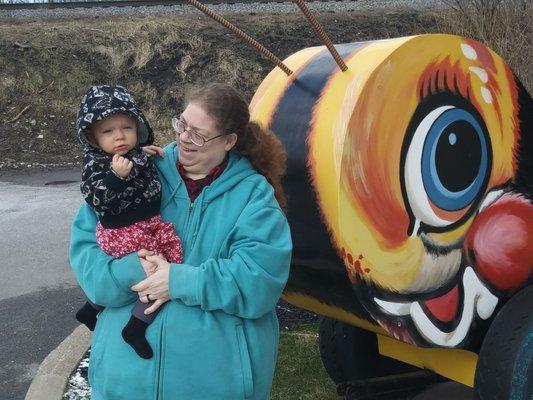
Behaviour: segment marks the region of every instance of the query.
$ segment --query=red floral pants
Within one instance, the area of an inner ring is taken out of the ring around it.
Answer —
[[[180,238],[175,234],[173,224],[171,223],[162,221],[159,215],[146,220],[137,222],[129,226],[115,229],[103,228],[99,222],[96,229],[96,234],[97,242],[105,253],[116,258],[120,258],[130,253],[135,252],[143,248],[149,250],[162,254],[169,262],[176,263],[181,263],[183,260],[183,252]]]

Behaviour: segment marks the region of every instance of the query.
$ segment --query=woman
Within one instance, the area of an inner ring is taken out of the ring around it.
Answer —
[[[84,204],[73,221],[70,255],[72,265],[80,285],[91,301],[106,307],[99,317],[93,337],[89,376],[93,399],[177,399],[181,400],[238,399],[268,399],[276,361],[279,332],[275,309],[288,275],[292,245],[287,221],[278,203],[284,204],[280,178],[284,170],[285,152],[277,137],[249,121],[248,105],[237,92],[224,84],[212,84],[191,94],[183,114],[173,120],[177,140],[165,148],[165,157],[155,160],[162,183],[161,218],[174,224],[183,244],[185,260],[183,264],[173,264],[144,250],[115,260],[102,252],[95,240],[96,215]],[[123,340],[119,332],[130,316],[132,306],[137,299],[156,302],[146,312],[162,308],[146,332],[146,337],[154,352],[152,359],[141,359]]]

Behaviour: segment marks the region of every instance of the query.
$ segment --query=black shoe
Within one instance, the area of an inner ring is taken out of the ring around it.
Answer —
[[[146,339],[145,335],[148,324],[133,316],[132,315],[130,319],[122,331],[122,336],[126,343],[130,345],[141,358],[147,359],[152,358],[153,352],[151,348]]]
[[[78,321],[83,324],[87,326],[90,331],[94,331],[97,319],[97,316],[100,310],[96,309],[87,301],[83,306],[83,307],[78,310],[75,316]]]

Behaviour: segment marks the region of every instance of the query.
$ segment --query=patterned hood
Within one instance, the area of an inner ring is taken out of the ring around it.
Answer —
[[[85,151],[90,151],[99,150],[94,144],[89,141],[86,135],[88,127],[94,122],[116,114],[123,114],[132,117],[137,121],[138,133],[138,145],[143,146],[152,144],[154,140],[154,135],[152,130],[143,114],[138,107],[131,93],[121,86],[100,85],[98,86],[93,86],[88,89],[81,102],[80,110],[77,117],[77,128],[78,138]]]

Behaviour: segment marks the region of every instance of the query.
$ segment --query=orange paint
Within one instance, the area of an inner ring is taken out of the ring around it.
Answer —
[[[428,199],[429,204],[431,208],[435,215],[442,219],[452,223],[457,221],[464,216],[466,212],[470,209],[471,204],[464,208],[460,210],[454,211],[448,211],[441,209]]]
[[[475,41],[471,39],[466,39],[465,42],[474,49],[477,54],[477,61],[482,64],[484,68],[488,68],[495,73],[497,72],[496,67],[493,56],[492,56],[487,47],[485,47],[482,43]]]
[[[368,221],[367,225],[373,232],[375,238],[383,248],[391,249],[401,246],[407,239],[407,232],[409,224],[409,218],[401,200],[397,195],[399,184],[396,173],[390,170],[392,166],[397,166],[400,162],[400,153],[387,151],[392,142],[383,142],[383,138],[376,134],[371,134],[381,129],[379,119],[372,119],[373,124],[369,126],[364,122],[369,120],[369,113],[379,116],[379,110],[372,110],[376,107],[369,98],[363,97],[351,117],[348,126],[348,131],[352,133],[346,138],[345,148],[354,149],[343,155],[342,164],[342,183],[345,187],[351,204],[357,208],[362,217]],[[362,139],[363,134],[359,135],[360,131],[368,131],[368,140]],[[384,156],[388,158],[387,163],[383,162]]]
[[[514,75],[511,69],[505,66],[505,73],[510,89],[510,94],[513,104],[518,104],[518,89],[516,84]],[[513,113],[511,117],[513,122],[513,135],[515,139],[514,142],[517,147],[520,135],[520,122],[518,116],[518,107],[513,107]],[[513,175],[515,174],[518,168],[518,161],[516,157],[513,157],[512,161],[513,167]],[[523,135],[529,134],[533,134],[533,132],[522,132]]]
[[[360,261],[358,260],[356,260],[354,264],[354,266],[357,272],[362,275],[363,274],[363,270],[362,270]]]
[[[340,259],[344,260],[346,257],[346,252],[345,248],[343,248],[339,251],[339,255]]]
[[[438,63],[436,62],[430,63],[420,75],[416,91],[420,96],[419,101],[435,93],[447,91],[460,95],[467,99],[471,89],[470,80],[458,60],[452,65],[449,55]]]
[[[353,265],[353,258],[351,254],[348,254],[347,257],[347,259],[350,265]]]

